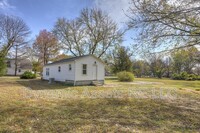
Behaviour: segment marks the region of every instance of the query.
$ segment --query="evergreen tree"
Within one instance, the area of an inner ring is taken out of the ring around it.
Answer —
[[[129,49],[121,46],[121,48],[120,46],[117,50],[113,55],[114,62],[112,66],[112,69],[114,73],[120,72],[121,71],[125,71],[132,72],[132,63],[130,57],[133,55],[129,53]]]
[[[5,56],[4,47],[3,50],[0,51],[0,76],[1,76],[5,75],[6,71],[6,65],[5,60]]]

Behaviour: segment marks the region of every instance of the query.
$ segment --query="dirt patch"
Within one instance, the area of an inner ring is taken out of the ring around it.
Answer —
[[[137,81],[129,83],[130,84],[143,85],[164,85],[164,83],[160,82],[148,82],[140,81]]]
[[[112,87],[110,88],[115,87],[120,87],[122,85],[116,84],[104,84],[103,87]]]

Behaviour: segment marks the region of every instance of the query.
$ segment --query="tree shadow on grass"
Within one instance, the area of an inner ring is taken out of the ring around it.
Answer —
[[[28,105],[19,107],[19,105],[16,107],[7,108],[0,111],[3,117],[11,117],[13,113],[17,116],[6,124],[13,125],[20,120],[20,123],[16,123],[22,128],[26,129],[24,128],[31,126],[33,131],[42,132],[131,132],[139,130],[139,131],[162,132],[198,132],[200,127],[199,122],[200,117],[196,111],[189,109],[181,108],[175,104],[169,104],[163,101],[159,101],[144,99],[140,100],[134,99],[83,99],[79,100],[65,100],[61,102],[57,102],[56,106],[51,105],[45,106],[45,105],[40,108],[34,106]],[[30,120],[32,121],[32,125],[28,125]]]
[[[49,85],[48,81],[37,79],[21,79],[16,82],[27,88],[33,90],[52,90],[61,89],[65,89],[70,87],[74,87],[72,85],[64,84],[66,83],[57,82],[50,84]]]
[[[58,126],[57,121],[64,122],[62,121],[66,120],[68,126],[68,131],[70,131],[70,127],[74,127],[76,131],[81,131],[80,129],[85,127],[87,125],[91,125],[91,126],[87,132],[91,131],[93,128],[95,132],[105,131],[110,129],[115,132],[122,131],[127,127],[132,131],[133,129],[137,129],[145,131],[171,132],[174,131],[182,132],[186,131],[196,131],[200,128],[199,123],[200,116],[198,115],[197,110],[188,109],[182,108],[174,104],[169,104],[162,101],[158,101],[145,99],[141,100],[133,99],[80,99],[82,100],[69,101],[71,102],[64,101],[58,104],[54,109],[60,111],[55,114],[50,116],[51,118],[48,117],[48,119],[55,120],[55,126]]]

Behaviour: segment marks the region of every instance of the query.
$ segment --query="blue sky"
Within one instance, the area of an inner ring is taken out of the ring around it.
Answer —
[[[40,30],[44,29],[51,30],[53,27],[56,21],[59,17],[64,17],[68,19],[72,19],[78,16],[79,16],[80,12],[83,8],[90,7],[88,8],[97,7],[103,10],[109,14],[111,18],[119,24],[119,27],[124,28],[124,23],[129,19],[125,16],[124,12],[127,11],[130,5],[130,1],[128,0],[0,0],[0,13],[11,15],[19,16],[20,17],[25,21],[30,28],[32,32],[31,37],[33,40],[36,34],[38,34]],[[129,37],[133,34],[130,32],[125,35],[124,40],[125,40],[123,44],[125,45],[129,45],[132,41]]]

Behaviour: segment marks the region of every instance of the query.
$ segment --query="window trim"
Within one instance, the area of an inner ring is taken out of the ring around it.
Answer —
[[[82,75],[87,75],[87,64],[82,64]],[[86,66],[86,68],[83,67]],[[85,70],[85,74],[84,72]]]
[[[58,72],[61,72],[61,66],[58,66]]]
[[[11,61],[7,61],[7,67],[10,68],[11,68]]]
[[[73,65],[69,64],[69,69],[67,70],[71,71],[72,70],[72,66]]]
[[[50,69],[48,68],[46,68],[46,76],[49,76],[50,75],[50,71],[49,73]]]

